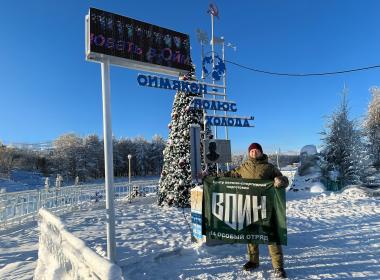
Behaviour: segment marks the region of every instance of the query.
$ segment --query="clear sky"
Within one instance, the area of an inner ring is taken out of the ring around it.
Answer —
[[[100,64],[85,61],[84,50],[84,18],[91,6],[185,33],[190,35],[193,62],[197,65],[197,77],[200,77],[200,46],[196,38],[196,29],[201,28],[211,34],[211,20],[207,13],[208,1],[79,1],[75,0],[61,1],[16,1],[0,1],[0,101],[0,140],[5,143],[35,143],[53,140],[63,133],[73,132],[83,136],[94,133],[102,136],[102,110]],[[311,1],[300,0],[296,1],[235,1],[219,0],[220,19],[215,21],[215,35],[224,36],[227,41],[237,46],[237,52],[227,48],[226,59],[248,66],[269,71],[301,73],[334,71],[380,64],[380,30],[379,19],[380,1],[325,0]],[[253,141],[261,143],[266,151],[281,150],[298,150],[306,144],[320,145],[320,134],[326,122],[326,117],[337,108],[344,82],[349,89],[349,103],[351,110],[351,117],[360,120],[365,114],[370,97],[369,88],[374,85],[380,85],[380,69],[340,75],[302,78],[274,76],[256,73],[227,64],[228,98],[237,102],[238,115],[246,116],[253,115],[255,128],[229,128],[233,151],[245,151],[247,146]],[[141,87],[136,83],[137,71],[112,66],[111,73],[112,126],[115,137],[133,137],[141,135],[150,140],[155,133],[167,138],[172,105],[175,92]],[[219,136],[224,137],[224,128],[219,128]]]

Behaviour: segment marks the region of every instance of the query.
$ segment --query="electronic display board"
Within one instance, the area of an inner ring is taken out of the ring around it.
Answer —
[[[109,59],[110,63],[129,68],[167,74],[187,73],[191,69],[190,46],[189,36],[182,33],[123,16],[90,7],[89,14],[86,18],[86,59],[101,62],[105,59]]]

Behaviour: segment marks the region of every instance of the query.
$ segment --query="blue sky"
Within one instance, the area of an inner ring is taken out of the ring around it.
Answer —
[[[195,29],[200,28],[211,34],[210,16],[206,12],[209,1],[41,1],[1,1],[0,20],[0,95],[1,99],[0,122],[0,141],[7,143],[17,142],[30,143],[50,141],[67,132],[73,132],[83,136],[94,133],[102,136],[102,110],[100,64],[84,61],[84,18],[90,6],[189,34],[192,48],[192,58],[197,67],[197,76],[200,77],[200,46],[196,39]],[[237,52],[227,48],[226,59],[251,67],[270,71],[300,73],[332,71],[380,64],[380,31],[378,17],[380,1],[325,0],[321,1],[216,1],[220,11],[220,19],[215,21],[215,35],[223,36],[237,47]],[[261,143],[266,151],[281,150],[298,150],[306,144],[320,145],[320,134],[326,122],[326,117],[337,108],[344,82],[349,89],[349,102],[352,118],[361,119],[365,114],[370,97],[369,87],[380,84],[380,69],[332,76],[297,78],[273,76],[251,72],[227,63],[228,98],[237,102],[239,116],[255,115],[254,128],[229,128],[233,152],[245,151],[247,146],[253,141]],[[134,137],[140,135],[149,140],[155,133],[167,137],[174,92],[137,86],[136,77],[139,72],[119,67],[111,67],[111,100],[113,132],[116,137]],[[219,128],[219,136],[224,137],[224,128]]]

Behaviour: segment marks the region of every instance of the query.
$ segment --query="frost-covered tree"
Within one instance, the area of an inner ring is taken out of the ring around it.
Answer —
[[[134,144],[131,139],[125,138],[121,138],[120,140],[116,141],[114,141],[114,164],[115,176],[128,176],[128,154],[133,154],[134,152]]]
[[[360,183],[363,176],[363,171],[366,165],[366,152],[362,140],[361,133],[354,120],[349,120],[349,110],[347,100],[347,91],[344,90],[339,108],[329,118],[327,126],[327,131],[321,133],[325,136],[322,139],[323,144],[322,148],[323,162],[323,169],[325,174],[333,173],[337,174],[339,180],[343,186],[350,184]]]
[[[150,175],[156,174],[160,174],[161,171],[163,166],[163,151],[165,147],[165,140],[159,135],[154,135],[151,142],[148,153],[148,157],[146,165],[147,173]]]
[[[86,171],[86,178],[81,178],[79,179],[96,178],[100,178],[104,176],[104,160],[103,143],[99,139],[98,135],[89,135],[84,137],[83,141],[84,151],[84,163]]]
[[[204,131],[203,120],[203,112],[199,109],[194,109],[190,107],[191,100],[195,96],[187,92],[178,91],[175,96],[172,109],[171,120],[168,126],[170,130],[169,136],[164,151],[164,164],[159,183],[159,196],[158,201],[159,205],[163,205],[179,207],[189,207],[190,203],[190,190],[194,185],[192,182],[190,156],[190,124],[199,124],[202,132]],[[201,134],[201,138],[207,137],[212,138],[211,132],[210,128],[206,128],[206,132]],[[190,73],[189,77],[193,78]],[[209,169],[214,168],[210,166]]]
[[[367,138],[368,142],[369,153],[370,153],[373,166],[378,170],[380,169],[380,87],[372,87],[370,90],[372,94],[372,98],[369,104],[368,109],[368,113],[366,118],[364,122],[364,132]]]
[[[136,138],[135,137],[134,144],[135,151],[133,156],[136,164],[135,165],[135,169],[137,173],[143,175],[144,177],[147,173],[146,166],[146,162],[148,159],[148,143],[147,141],[144,137],[140,136]]]
[[[82,178],[85,177],[85,161],[83,143],[82,138],[73,133],[69,133],[61,136],[54,141],[54,159],[56,167],[56,171],[69,179],[72,179],[78,176]]]

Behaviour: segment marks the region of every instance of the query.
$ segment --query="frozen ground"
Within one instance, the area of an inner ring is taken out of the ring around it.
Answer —
[[[285,266],[290,279],[380,279],[380,199],[364,189],[352,187],[338,194],[325,192],[321,193],[309,193],[313,183],[307,178],[299,177],[295,183],[299,191],[287,193],[288,246],[284,247],[285,257]],[[156,206],[154,196],[139,198],[131,203],[121,202],[117,204],[116,236],[119,264],[122,268],[126,279],[271,279],[271,265],[266,246],[261,246],[261,266],[256,272],[243,272],[241,267],[246,260],[244,245],[239,244],[210,247],[191,243],[189,227],[190,215],[188,208],[183,213],[181,209],[160,208]],[[31,279],[37,256],[38,233],[35,224],[31,223],[14,231],[0,232],[0,279]],[[82,239],[100,255],[104,255],[106,250],[105,242],[105,212],[99,207],[92,208],[63,215],[62,219],[73,233]]]

